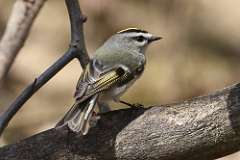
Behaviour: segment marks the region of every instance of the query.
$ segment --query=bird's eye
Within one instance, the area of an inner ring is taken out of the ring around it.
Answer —
[[[146,39],[142,36],[138,36],[137,38],[136,36],[136,40],[139,42],[142,42]]]

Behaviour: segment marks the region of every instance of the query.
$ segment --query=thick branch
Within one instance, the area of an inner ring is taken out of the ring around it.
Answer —
[[[0,84],[1,84],[5,76],[8,72],[10,67],[18,53],[24,44],[27,37],[30,29],[35,18],[36,17],[45,1],[46,0],[17,0],[15,3],[4,34],[0,42]]]
[[[37,159],[61,160],[66,159],[126,159],[156,159],[167,160],[171,159],[186,160],[208,160],[221,157],[239,150],[240,146],[240,105],[239,101],[240,93],[240,84],[238,84],[207,96],[198,97],[181,103],[165,105],[157,107],[152,107],[148,109],[128,109],[109,112],[101,116],[95,127],[91,128],[89,134],[85,136],[77,135],[67,130],[67,128],[51,129],[11,145],[0,148],[0,160],[15,159],[26,159],[30,160]]]
[[[78,0],[66,0],[67,7],[70,17],[71,29],[71,42],[70,47],[66,53],[44,72],[33,82],[23,90],[21,94],[17,97],[7,109],[1,116],[0,119],[0,136],[9,122],[26,101],[46,83],[57,73],[65,66],[74,58],[83,58],[79,61],[83,67],[85,67],[89,60],[89,59],[85,46],[83,32],[83,24],[86,20],[86,18],[81,15],[81,11],[78,2]]]

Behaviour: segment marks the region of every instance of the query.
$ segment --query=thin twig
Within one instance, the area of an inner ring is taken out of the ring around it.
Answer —
[[[83,32],[83,24],[86,20],[85,16],[82,16],[78,1],[79,0],[65,0],[67,7],[70,19],[71,27],[71,42],[70,47],[66,53],[60,58],[51,66],[37,78],[36,78],[34,82],[24,89],[23,91],[13,102],[1,116],[0,119],[0,136],[9,122],[16,113],[29,98],[40,88],[47,82],[58,72],[65,66],[74,58],[78,58],[80,62],[84,69],[89,60],[85,46]]]
[[[30,29],[35,18],[38,14],[41,8],[46,0],[17,0],[14,5],[12,11],[10,18],[9,18],[7,26],[3,36],[0,42],[0,84],[2,84],[4,79],[10,68],[15,58],[24,44],[26,39],[27,39]]]

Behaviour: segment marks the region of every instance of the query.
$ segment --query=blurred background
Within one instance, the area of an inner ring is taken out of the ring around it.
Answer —
[[[240,2],[232,0],[225,1],[213,0],[203,0],[199,1],[185,0],[178,1],[176,0],[133,0],[129,1],[125,0],[114,0],[81,0],[80,4],[84,14],[88,16],[88,20],[85,24],[85,32],[87,47],[90,55],[111,35],[120,30],[130,27],[135,27],[142,28],[150,32],[164,37],[159,43],[155,43],[148,49],[147,56],[148,60],[145,72],[141,78],[123,97],[124,100],[134,103],[140,103],[146,105],[171,103],[182,101],[189,98],[209,93],[240,81],[240,49],[239,45],[240,37],[240,12],[239,8]],[[11,69],[3,88],[0,91],[0,113],[18,95],[25,86],[31,82],[62,55],[67,50],[69,43],[69,22],[64,1],[54,0],[48,0],[43,7],[35,21],[25,45],[20,52]],[[61,71],[33,96],[17,114],[11,122],[5,132],[0,143],[2,145],[15,142],[19,140],[47,129],[53,127],[74,102],[73,95],[77,81],[81,72],[81,69],[77,61],[73,61]],[[14,2],[13,0],[6,1],[0,0],[0,37],[3,33]],[[223,159],[240,159],[240,154],[234,154]]]

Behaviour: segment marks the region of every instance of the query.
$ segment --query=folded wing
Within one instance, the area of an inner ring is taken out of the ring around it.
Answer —
[[[112,86],[121,85],[126,83],[134,78],[132,74],[131,74],[126,66],[118,65],[109,68],[105,66],[103,67],[102,68],[101,63],[96,60],[92,60],[88,65],[86,69],[82,75],[81,76],[78,82],[75,94],[75,97],[78,102],[81,102],[94,95],[95,94],[108,89],[112,87]]]

